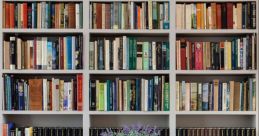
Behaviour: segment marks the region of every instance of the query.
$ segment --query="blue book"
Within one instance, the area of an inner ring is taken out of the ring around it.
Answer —
[[[107,97],[106,95],[107,99],[106,104],[107,102],[106,106],[107,104],[107,111],[110,111],[109,106],[110,108],[110,80],[107,80]]]
[[[111,23],[110,21],[111,27],[111,29],[113,29],[114,21],[114,4],[112,2],[111,7],[110,11],[111,10],[110,12],[111,14],[111,20],[110,18]]]
[[[113,95],[113,110],[116,111],[117,111],[117,91],[118,87],[117,89],[118,84],[118,80],[120,79],[116,78],[115,85],[114,84],[114,88],[113,92],[114,90]]]
[[[104,70],[104,51],[103,53],[104,47],[104,43],[103,39],[99,39],[98,42],[98,48],[97,46],[98,50],[97,48],[98,52],[98,70]]]
[[[48,26],[49,22],[48,24],[49,16],[49,4],[47,3],[45,3],[45,18],[44,22],[45,20],[45,24],[44,28],[48,28]]]
[[[53,59],[52,54],[53,52],[52,47],[52,43],[53,42],[49,41],[47,43],[47,69],[51,70],[52,68],[52,57]]]
[[[20,110],[24,110],[24,93],[23,82],[19,82],[18,80],[18,86],[17,84],[18,88],[18,97],[19,95],[18,100],[18,109]]]
[[[230,109],[230,86],[228,82],[227,87],[226,100],[226,111],[229,111]]]
[[[202,92],[202,98],[203,96],[202,101],[202,110],[204,111],[208,111],[209,107],[208,108],[209,102],[209,83],[204,83],[202,89],[203,89]]]
[[[109,101],[110,99],[109,106],[109,111],[113,111],[113,90],[115,85],[114,84],[116,83],[112,81],[110,87],[110,95],[109,93],[110,97]]]
[[[149,60],[149,70],[152,70],[152,63],[153,65],[152,60],[152,44],[150,42],[148,45],[148,50],[149,54],[148,52],[149,58],[148,62]]]
[[[67,42],[66,45],[66,61],[67,59],[66,63],[67,61],[66,67],[67,65],[67,69],[72,69],[72,38],[73,37],[70,36],[66,37]]]
[[[219,82],[219,88],[218,92],[219,90],[218,95],[218,111],[222,111],[222,82]]]
[[[231,57],[232,55],[231,59],[233,59],[231,61],[232,65],[231,63],[232,69],[233,70],[235,70],[236,66],[235,68],[235,48],[236,44],[235,46],[235,40],[232,40],[231,45]]]
[[[51,4],[50,2],[51,7],[51,11],[50,16],[51,14],[50,20],[51,24],[49,25],[51,29],[52,28],[56,26],[52,26],[56,24],[52,24],[52,22],[55,17],[55,4]]]
[[[153,92],[152,87],[153,89],[153,83],[151,82],[153,82],[151,78],[149,81],[148,79],[148,111],[152,111],[153,109],[153,101],[152,100],[153,96]]]
[[[137,78],[136,81],[136,111],[140,111],[140,100],[141,102],[140,93],[140,79]]]
[[[35,16],[34,11],[35,13],[35,7],[36,3],[32,3],[32,28],[36,28],[35,21]]]
[[[244,111],[244,88],[243,90],[244,86],[244,82],[240,82],[240,110],[243,111]]]
[[[53,41],[52,48],[52,69],[57,69],[57,64],[58,66],[57,59],[57,44],[54,42]]]

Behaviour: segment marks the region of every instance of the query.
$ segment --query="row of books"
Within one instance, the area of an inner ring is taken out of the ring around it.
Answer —
[[[122,128],[90,128],[89,132],[89,136],[103,136],[102,133],[107,132],[111,132],[109,131],[116,132],[120,132],[124,129]],[[169,133],[169,128],[156,128],[160,130],[160,136],[167,136],[171,135]],[[150,131],[152,131],[151,129]]]
[[[3,124],[3,127],[2,136],[83,136],[83,129],[80,127],[37,127],[33,126],[23,127],[16,127],[14,123],[10,122],[9,123]]]
[[[83,28],[83,4],[81,3],[70,3],[50,2],[4,2],[3,5],[3,27],[6,28]]]
[[[49,111],[71,111],[73,110],[82,111],[83,106],[82,85],[82,74],[72,76],[68,77],[32,77],[28,76],[27,78],[17,75],[4,75],[4,110],[26,110]]]
[[[176,136],[256,136],[256,132],[255,128],[177,128],[176,131]]]
[[[170,7],[169,2],[155,2],[149,1],[147,2],[122,2],[102,3],[98,2],[90,3],[90,28],[95,29],[169,29],[170,24],[169,22],[170,16],[169,11]]]
[[[82,69],[83,67],[83,38],[81,34],[77,36],[53,37],[33,37],[29,39],[25,37],[12,36],[7,40],[4,41],[4,49],[3,47],[4,53],[3,58],[4,69],[12,69],[10,70],[19,69],[46,69],[50,70],[61,69]]]
[[[216,79],[211,82],[206,82],[204,83],[198,82],[176,81],[176,110],[179,111],[256,111],[256,82],[255,78],[249,78],[248,80],[240,81],[220,81]]]
[[[211,3],[181,3],[176,4],[176,28],[179,29],[256,29],[256,2],[242,2],[233,3],[229,2],[217,3],[213,2]]]
[[[179,70],[249,70],[247,69],[255,70],[256,68],[257,55],[256,50],[257,50],[256,39],[256,35],[250,35],[246,36],[237,38],[233,38],[233,40],[227,41],[229,40],[217,42],[207,42],[199,41],[195,42],[182,39],[176,41],[176,69]]]
[[[107,38],[99,38],[95,40],[90,42],[89,53],[89,62],[90,60],[89,66],[90,70],[146,70],[169,70],[170,51],[169,46],[169,42],[151,41],[153,42],[145,41],[137,41],[137,37],[133,37],[121,36],[123,37]]]
[[[170,104],[169,100],[170,94],[170,90],[169,86],[168,77],[162,76],[156,76],[148,78],[140,78],[125,80],[122,78],[121,80],[119,77],[114,80],[111,79],[107,80],[90,80],[89,96],[90,110],[103,111],[169,111]]]

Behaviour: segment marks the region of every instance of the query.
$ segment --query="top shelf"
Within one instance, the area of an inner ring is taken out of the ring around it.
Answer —
[[[85,0],[4,0],[2,1],[9,2],[45,2],[43,1],[49,2],[47,1],[54,2],[82,2]]]
[[[196,1],[190,0],[175,0],[175,1],[180,3],[183,2],[192,2],[190,3],[204,2],[208,3],[211,2],[252,2],[252,1],[256,2],[258,0],[226,0],[228,1],[224,0],[194,0]]]

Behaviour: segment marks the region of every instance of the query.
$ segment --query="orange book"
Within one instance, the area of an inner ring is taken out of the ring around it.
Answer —
[[[23,26],[21,27],[26,28],[27,28],[28,24],[28,19],[27,21],[28,13],[27,7],[28,9],[27,3],[23,3],[22,6],[23,6],[22,10],[23,8]]]
[[[42,105],[44,104],[42,104],[43,98],[42,94],[43,92],[43,80],[41,79],[29,79],[29,85],[30,89],[29,98],[29,104],[30,110],[33,110],[42,111],[43,107]]]
[[[82,111],[83,109],[83,94],[82,89],[83,91],[82,86],[83,79],[82,74],[78,74],[77,77],[77,109],[78,111]]]
[[[204,4],[202,4],[204,3],[200,4],[201,9],[200,10],[200,15],[201,27],[200,25],[201,29],[205,29],[205,25],[204,22],[205,24],[204,19]]]
[[[196,20],[197,24],[197,29],[201,29],[201,9],[202,11],[201,7],[202,3],[197,3],[196,6],[196,12],[197,20],[196,18],[197,22]]]
[[[140,29],[141,29],[141,7],[139,5],[137,8],[137,14],[138,12],[137,17],[137,28]]]
[[[5,3],[5,28],[9,28],[10,26],[10,13],[9,13],[10,11],[10,7],[9,3]]]
[[[3,136],[7,136],[8,125],[7,124],[3,124]]]
[[[217,29],[221,29],[222,28],[221,25],[221,4],[217,4],[216,7],[217,7],[216,11],[217,15],[216,14],[217,18]]]
[[[14,3],[10,3],[9,7],[9,11],[10,23],[10,27],[8,28],[14,28],[15,26],[15,14],[14,16],[15,11],[15,7]]]

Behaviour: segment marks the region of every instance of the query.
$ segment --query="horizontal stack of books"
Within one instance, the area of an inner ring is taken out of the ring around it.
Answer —
[[[112,130],[112,132],[121,132],[123,128],[90,128],[90,130],[89,134],[90,132],[89,136],[103,136],[101,135],[103,132],[107,132],[107,130]],[[167,136],[171,135],[169,133],[169,128],[156,128],[162,131],[160,131],[160,136]]]
[[[83,107],[83,101],[82,90],[83,79],[82,74],[74,75],[63,77],[50,77],[52,76],[46,77],[25,77],[17,75],[9,75],[5,74],[4,77],[4,109],[9,111],[12,110],[29,110],[34,111],[32,110],[43,111],[71,111],[73,110],[82,111]]]
[[[47,2],[43,1],[45,2],[4,2],[3,5],[3,27],[6,28],[60,28],[83,28],[83,4],[81,3],[69,3],[51,2]]]
[[[176,4],[176,28],[179,29],[256,29],[256,2],[244,2],[233,3],[229,2],[217,3],[212,2],[214,3],[184,3],[180,4],[180,3]]]
[[[255,128],[177,128],[176,132],[176,136],[185,136],[189,135],[202,136],[213,136],[211,135],[218,136],[256,136],[256,132]]]
[[[123,37],[107,38],[98,38],[90,42],[89,52],[89,62],[90,60],[89,66],[90,70],[146,70],[169,70],[169,66],[170,62],[169,61],[170,55],[169,42],[165,41],[137,41],[137,37],[133,37],[121,36]]]
[[[242,37],[238,38],[234,38],[230,41],[212,42],[205,42],[199,41],[195,42],[191,41],[186,41],[185,39],[181,39],[176,41],[176,66],[177,70],[249,70],[247,69],[255,70],[257,65],[256,60],[257,62],[257,56],[256,49],[257,51],[256,39],[256,35],[249,35]]]
[[[83,39],[81,34],[77,36],[53,37],[35,37],[28,39],[21,37],[15,37],[11,36],[9,39],[4,41],[4,48],[3,46],[4,53],[3,58],[4,69],[12,69],[10,70],[19,69],[46,69],[50,70],[63,69],[83,69]]]
[[[169,23],[170,16],[169,11],[169,2],[155,2],[150,1],[146,2],[120,2],[104,3],[96,2],[90,4],[90,28],[95,29],[169,29],[170,24]]]
[[[10,123],[3,124],[3,135],[1,136],[83,136],[83,129],[78,127],[36,127],[32,126],[24,127],[16,127],[14,123],[10,122]]]
[[[169,99],[170,97],[170,92],[169,81],[168,77],[164,76],[153,76],[155,77],[146,78],[124,79],[117,78],[114,80],[111,79],[107,80],[91,80],[90,83],[89,94],[90,92],[90,110],[103,111],[169,111],[170,103]]]
[[[250,78],[243,81],[220,81],[216,79],[211,82],[203,82],[205,83],[198,82],[176,81],[176,110],[179,111],[256,111],[256,78]]]

